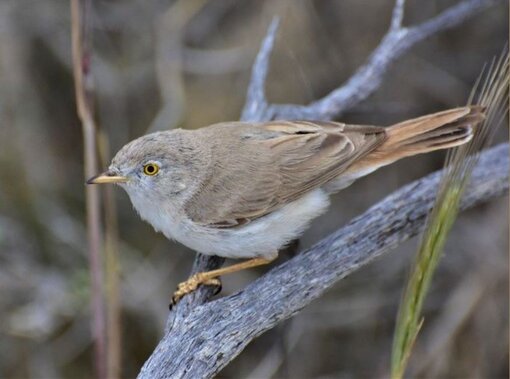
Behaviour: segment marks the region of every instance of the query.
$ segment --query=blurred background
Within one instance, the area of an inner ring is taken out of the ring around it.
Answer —
[[[71,58],[69,1],[62,0],[0,0],[0,377],[21,378],[59,377],[88,378],[93,376],[89,302],[89,282],[85,220],[82,133],[76,114]],[[272,16],[280,14],[282,21],[272,56],[266,91],[271,102],[307,103],[324,95],[344,82],[375,48],[389,26],[393,0],[166,0],[94,0],[90,19],[93,44],[92,70],[95,81],[96,119],[109,138],[112,153],[132,139],[153,130],[178,127],[194,128],[221,121],[238,119],[245,97],[251,65]],[[408,367],[410,377],[437,378],[508,378],[508,198],[500,198],[462,214],[453,229],[426,303],[425,324]],[[388,375],[394,321],[401,293],[417,243],[416,238],[345,279],[295,317],[257,339],[219,375],[224,378],[382,378]],[[382,125],[464,104],[483,64],[501,51],[508,37],[508,3],[503,1],[455,28],[441,33],[417,45],[394,65],[375,94],[340,118],[346,122]],[[122,377],[134,377],[155,346],[164,326],[170,293],[188,274],[195,254],[157,234],[135,214],[124,192],[115,189],[119,221],[122,323]],[[442,166],[444,154],[436,153],[399,162],[362,180],[334,197],[333,207],[306,232],[300,246],[308,247],[397,188]],[[406,8],[405,25],[424,21],[456,2],[447,0],[409,1]],[[223,278],[223,296],[238,290],[268,269],[263,267]],[[508,129],[501,128],[495,142],[508,140]]]

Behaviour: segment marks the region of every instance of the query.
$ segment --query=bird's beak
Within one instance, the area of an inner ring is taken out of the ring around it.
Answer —
[[[88,180],[87,180],[86,184],[98,184],[119,183],[124,183],[128,181],[128,178],[124,176],[119,176],[112,172],[107,171],[105,172],[100,174],[92,177]]]

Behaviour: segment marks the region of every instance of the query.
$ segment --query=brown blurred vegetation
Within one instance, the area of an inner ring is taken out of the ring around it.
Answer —
[[[0,377],[92,377],[87,256],[84,220],[84,186],[81,130],[76,115],[71,66],[69,4],[63,0],[1,0],[0,5],[0,285]],[[266,89],[271,102],[305,103],[324,95],[339,85],[365,60],[387,29],[393,1],[345,0],[184,0],[180,1],[144,0],[102,1],[94,2],[92,25],[94,49],[93,63],[98,121],[110,137],[113,152],[130,140],[151,130],[173,127],[194,128],[220,121],[237,119],[244,100],[250,67],[271,17],[276,14],[282,17]],[[410,377],[508,377],[508,198],[493,201],[461,215],[452,232],[426,304],[426,322],[410,363]],[[410,260],[418,242],[413,239],[388,256],[348,277],[321,299],[284,324],[260,337],[220,375],[235,378],[384,377],[388,372],[394,319]],[[342,121],[385,125],[410,117],[464,104],[483,63],[500,52],[507,39],[508,6],[503,2],[454,29],[439,34],[418,45],[392,68],[377,93],[342,117]],[[181,245],[171,243],[138,218],[124,193],[117,189],[122,273],[123,377],[134,377],[162,333],[170,291],[188,274],[194,255]],[[400,186],[442,166],[442,153],[408,159],[375,173],[336,196],[331,211],[313,223],[300,244],[307,247]],[[427,19],[456,1],[416,1],[408,1],[405,24]],[[261,268],[225,278],[223,294],[231,293],[264,272]],[[506,128],[498,133],[498,142],[508,138]]]

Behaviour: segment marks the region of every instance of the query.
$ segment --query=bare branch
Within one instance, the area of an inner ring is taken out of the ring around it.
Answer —
[[[483,9],[495,4],[498,0],[466,0],[444,11],[435,17],[421,24],[406,28],[401,26],[403,11],[404,1],[398,0],[395,5],[390,29],[381,42],[368,59],[345,84],[324,97],[306,106],[281,104],[270,105],[266,112],[266,117],[273,119],[331,119],[340,115],[348,109],[352,108],[373,93],[380,85],[385,74],[393,62],[401,56],[417,43],[432,35],[449,28],[456,26]]]
[[[260,49],[253,66],[251,80],[248,88],[245,106],[242,113],[241,120],[245,121],[262,119],[264,118],[263,113],[267,110],[268,106],[265,95],[265,90],[264,90],[267,74],[269,70],[269,61],[279,23],[279,18],[275,17],[272,21],[268,29],[266,36],[261,45]]]
[[[396,0],[396,3],[393,10],[392,14],[392,18],[390,26],[390,31],[395,31],[401,29],[404,15],[405,1],[406,0]]]
[[[336,282],[422,231],[426,217],[432,206],[442,172],[439,171],[412,183],[395,192],[337,231],[316,244],[305,252],[278,266],[237,293],[192,309],[188,314],[171,320],[164,337],[139,374],[139,378],[207,378],[215,375],[236,356],[240,353],[249,342],[278,323],[290,317],[322,294]],[[508,144],[503,144],[486,151],[482,154],[461,203],[461,208],[466,209],[508,192],[509,182],[509,153]]]

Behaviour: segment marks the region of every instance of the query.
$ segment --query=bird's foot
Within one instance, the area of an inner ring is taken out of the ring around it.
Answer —
[[[186,295],[196,290],[199,285],[208,285],[217,287],[215,294],[219,293],[221,290],[221,282],[219,278],[212,278],[205,273],[197,273],[192,276],[187,280],[179,284],[176,291],[174,293],[171,300],[170,308],[175,305]]]

